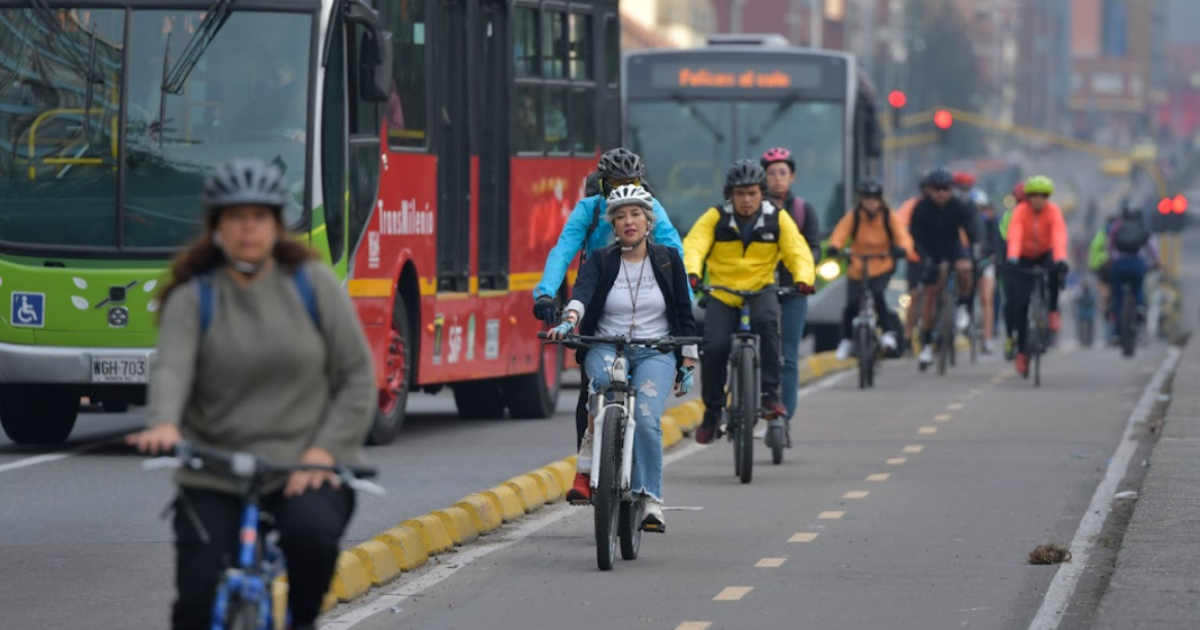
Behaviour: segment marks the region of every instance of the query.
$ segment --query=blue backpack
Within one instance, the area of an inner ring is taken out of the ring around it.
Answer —
[[[211,272],[197,277],[199,294],[200,324],[201,334],[205,333],[211,326],[214,309],[215,293],[212,282]],[[321,329],[315,293],[310,279],[302,267],[298,267],[292,275],[292,279],[311,320],[320,333]]]

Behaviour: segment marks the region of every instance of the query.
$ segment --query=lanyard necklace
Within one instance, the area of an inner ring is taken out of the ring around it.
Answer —
[[[648,255],[648,251],[646,255],[643,259],[639,270],[636,288],[629,278],[628,271],[628,267],[626,261],[622,258],[622,268],[626,280],[631,302],[631,322],[629,332],[629,337],[633,338],[636,323],[637,299],[640,293],[640,289],[644,275],[644,269]]]

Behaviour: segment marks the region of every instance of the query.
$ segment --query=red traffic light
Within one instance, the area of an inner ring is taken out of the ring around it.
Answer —
[[[934,114],[933,121],[938,128],[945,130],[950,128],[953,123],[953,116],[949,111],[943,110],[939,110]]]
[[[1166,215],[1170,214],[1173,210],[1174,203],[1173,205],[1172,199],[1168,198],[1163,198],[1158,205],[1158,210],[1161,214]]]
[[[891,107],[898,109],[903,108],[907,101],[905,93],[898,90],[892,90],[888,96],[888,102]]]
[[[1182,214],[1187,210],[1188,202],[1186,198],[1182,195],[1178,195],[1171,200],[1171,209],[1177,214]]]

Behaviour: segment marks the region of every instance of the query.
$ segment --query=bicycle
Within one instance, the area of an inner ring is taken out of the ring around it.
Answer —
[[[1029,358],[1029,370],[1022,376],[1027,379],[1032,371],[1035,388],[1041,386],[1040,366],[1041,358],[1047,351],[1050,345],[1050,336],[1048,316],[1048,299],[1046,295],[1046,289],[1048,282],[1048,273],[1040,264],[1029,269],[1010,264],[1009,271],[1034,277],[1035,282],[1027,313],[1027,350]]]
[[[742,298],[738,332],[734,332],[728,374],[728,385],[729,404],[726,408],[722,431],[734,445],[734,469],[743,484],[751,484],[753,469],[753,431],[758,418],[764,415],[759,405],[761,389],[760,346],[759,336],[752,332],[749,299],[759,295],[780,290],[777,286],[771,285],[755,291],[743,291],[715,285],[700,285],[696,290],[706,293],[720,291]],[[783,434],[784,420],[780,418],[772,418],[767,435],[773,445],[786,444],[786,438]],[[773,447],[773,461],[776,465],[782,462],[782,447]]]
[[[1094,343],[1095,329],[1095,322],[1097,307],[1097,298],[1095,289],[1090,281],[1085,280],[1080,283],[1079,291],[1074,300],[1074,314],[1076,322],[1076,331],[1079,344],[1083,347],[1092,347]]]
[[[1132,357],[1135,353],[1140,327],[1140,320],[1131,282],[1123,281],[1123,293],[1122,306],[1118,314],[1117,329],[1120,348],[1124,357]]]
[[[866,272],[870,259],[887,259],[892,256],[885,254],[877,254],[859,255],[845,249],[844,255],[849,259],[859,258],[863,271],[862,278],[857,281],[860,285],[858,314],[852,320],[854,355],[858,362],[859,384],[860,389],[873,388],[875,375],[882,357],[882,345],[878,330],[879,326],[885,324],[877,321],[874,297],[868,286],[869,277]]]
[[[938,280],[942,285],[942,289],[938,299],[933,329],[935,333],[934,338],[937,345],[937,372],[940,377],[945,374],[947,363],[953,366],[956,362],[956,352],[954,344],[957,335],[955,318],[956,290],[956,275],[950,267],[949,262],[942,262],[937,264],[938,274]],[[922,363],[918,363],[919,371],[925,371],[928,367]]]
[[[619,539],[621,556],[625,560],[634,560],[639,556],[644,504],[630,493],[634,453],[633,449],[636,425],[637,392],[630,386],[628,362],[625,356],[628,348],[637,346],[653,348],[663,352],[670,352],[681,346],[702,343],[701,337],[628,338],[623,336],[585,336],[568,334],[559,339],[549,340],[547,332],[538,332],[538,338],[576,349],[587,349],[598,344],[612,344],[617,352],[611,368],[611,382],[600,392],[592,394],[592,409],[601,409],[595,416],[591,484],[598,568],[603,571],[612,570]],[[603,406],[596,404],[603,400]]]
[[[243,504],[237,564],[226,569],[217,587],[211,622],[211,630],[263,630],[275,627],[272,605],[272,586],[276,578],[285,573],[284,557],[278,545],[279,534],[273,528],[273,518],[260,505],[262,483],[267,474],[286,474],[302,470],[325,470],[334,472],[344,484],[355,490],[381,496],[386,493],[384,488],[366,479],[377,475],[375,470],[352,466],[284,465],[272,463],[246,452],[227,453],[185,442],[176,446],[173,455],[145,460],[142,465],[143,470],[186,468],[199,471],[207,464],[216,464],[243,482],[240,494]],[[291,623],[289,611],[285,622]]]

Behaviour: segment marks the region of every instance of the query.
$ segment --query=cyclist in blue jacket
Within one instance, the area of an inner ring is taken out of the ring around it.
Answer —
[[[601,221],[606,209],[605,200],[608,194],[619,186],[633,184],[640,185],[645,174],[645,168],[640,156],[626,149],[618,147],[603,153],[596,169],[600,179],[601,193],[580,200],[566,222],[557,243],[548,255],[541,281],[534,290],[534,315],[549,325],[556,325],[559,309],[556,297],[565,279],[568,267],[581,250],[585,258],[594,251],[613,243],[614,234],[611,224]],[[682,240],[659,201],[655,198],[652,203],[654,216],[652,238],[654,242],[673,248],[682,255]],[[581,388],[576,410],[577,450],[587,429],[587,402],[588,378],[581,368]],[[567,496],[567,501],[585,501],[590,491],[587,477],[577,472],[574,486]]]

